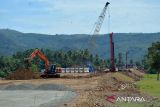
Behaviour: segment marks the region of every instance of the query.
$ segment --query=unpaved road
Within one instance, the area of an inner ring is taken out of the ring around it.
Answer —
[[[114,94],[114,95],[119,96],[134,96],[138,95],[139,96],[143,96],[146,98],[148,97],[144,95],[139,92],[134,86],[135,85],[129,85],[129,87],[124,88],[126,89],[121,90],[121,84],[132,84],[135,82],[134,78],[130,78],[120,73],[103,73],[101,74],[96,76],[84,78],[74,78],[70,79],[66,78],[62,78],[56,79],[57,78],[51,79],[45,79],[27,80],[0,80],[0,84],[4,84],[2,85],[9,84],[16,84],[14,85],[22,84],[26,83],[24,84],[32,83],[33,85],[50,84],[59,84],[64,85],[71,89],[73,89],[76,93],[77,96],[74,98],[69,102],[63,102],[63,101],[56,107],[111,107],[109,103],[106,100],[106,96]],[[136,75],[132,75],[133,77]]]
[[[77,97],[75,98],[70,102],[69,103],[62,101],[62,100],[61,98],[61,103],[59,103],[59,106],[69,106],[69,107],[73,106],[77,106],[77,104],[81,104],[81,102],[85,101],[87,98],[87,93],[85,96],[85,91],[90,89],[94,89],[98,84],[98,79],[101,77],[97,76],[99,77],[86,78],[72,79],[74,78],[70,79],[61,78],[55,79],[57,78],[51,79],[43,79],[27,80],[0,80],[0,84],[3,85],[15,85],[26,84],[30,84],[30,83],[34,85],[49,84],[59,84],[64,85],[71,89],[72,89],[77,93]],[[69,97],[67,98],[64,96],[66,98],[66,102],[69,98]],[[32,100],[32,105],[33,103],[33,98]],[[64,93],[61,90],[62,94]],[[34,92],[33,95],[31,96],[34,96]],[[54,97],[54,94],[50,94],[53,95]],[[12,99],[13,98],[9,99],[12,100]],[[47,98],[46,100],[48,100]],[[52,106],[54,107],[54,105]]]
[[[72,98],[70,97],[74,96],[74,93],[69,91],[40,91],[26,90],[28,91],[24,90],[19,90],[13,91],[14,90],[10,91],[0,91],[0,107],[53,107],[58,106],[56,105],[62,102],[65,102],[67,98]]]
[[[0,107],[54,107],[58,105],[63,102],[64,103],[69,101],[76,96],[75,92],[73,92],[70,88],[63,86],[65,85],[53,84],[36,84],[36,85],[29,83],[12,84],[8,83],[10,84],[4,84],[0,85]],[[14,83],[16,83],[15,81]]]

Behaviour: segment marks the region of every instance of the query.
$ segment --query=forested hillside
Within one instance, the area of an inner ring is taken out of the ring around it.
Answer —
[[[10,55],[15,53],[18,51],[23,51],[27,49],[40,48],[47,48],[53,50],[60,50],[67,51],[71,49],[82,49],[87,48],[87,43],[89,39],[90,35],[81,34],[69,35],[64,35],[66,34],[60,35],[47,35],[43,34],[25,33],[19,32],[14,30],[6,29],[1,29],[0,32],[0,55]],[[142,59],[147,49],[153,42],[160,41],[160,33],[118,33],[114,34],[114,36],[116,57],[118,53],[122,53],[124,58],[125,51],[129,51],[129,58],[132,59],[137,60]],[[109,56],[109,36],[107,35],[98,35],[96,39],[97,43],[96,47],[94,51],[96,53],[103,58],[108,58]]]

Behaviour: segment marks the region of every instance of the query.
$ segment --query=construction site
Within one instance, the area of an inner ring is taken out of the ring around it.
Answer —
[[[79,49],[75,50],[69,50],[63,52],[63,50],[58,52],[49,50],[45,50],[40,47],[33,48],[28,51],[25,47],[23,52],[21,51],[13,54],[13,57],[0,57],[0,77],[0,107],[160,107],[160,81],[158,81],[159,77],[159,66],[153,66],[154,70],[151,70],[152,67],[145,67],[150,65],[147,62],[155,62],[153,61],[143,60],[142,63],[135,62],[134,64],[130,57],[132,53],[128,51],[128,50],[124,52],[123,59],[121,53],[116,53],[118,49],[116,47],[115,34],[110,27],[111,20],[109,6],[113,4],[109,2],[105,2],[102,6],[101,12],[93,28],[92,33]],[[108,41],[105,45],[109,47],[109,51],[105,50],[109,56],[108,61],[107,58],[103,58],[99,57],[96,50],[97,46],[97,37],[101,34],[100,30],[101,30],[103,24],[107,24],[106,34]],[[158,61],[150,66],[160,63]],[[147,70],[155,72],[150,74]],[[107,23],[104,23],[105,18],[107,18]],[[148,51],[152,50],[151,53],[154,53],[151,47]],[[8,61],[8,63],[3,63],[3,61]],[[41,39],[41,41],[45,41],[45,39]],[[158,56],[160,53],[154,54]],[[158,57],[152,59],[158,59]]]

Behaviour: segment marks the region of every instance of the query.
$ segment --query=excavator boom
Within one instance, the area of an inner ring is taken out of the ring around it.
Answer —
[[[60,76],[61,75],[57,74],[57,70],[58,69],[58,71],[62,72],[60,71],[62,70],[57,68],[56,69],[56,65],[54,64],[52,64],[50,65],[48,60],[46,56],[38,49],[34,50],[28,58],[25,59],[30,62],[31,61],[37,56],[42,60],[45,62],[45,72],[42,72],[41,75],[42,78],[51,78],[49,77],[54,78],[52,77],[56,78],[59,78]]]
[[[41,53],[39,49],[35,49],[37,50],[33,51],[29,57],[30,58],[26,58],[30,61],[32,61],[34,57],[39,56],[39,58],[45,62],[45,73],[46,71],[46,74],[49,69],[49,62],[45,55],[42,53]]]

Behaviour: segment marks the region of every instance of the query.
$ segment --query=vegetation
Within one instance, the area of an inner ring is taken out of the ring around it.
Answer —
[[[4,77],[8,75],[10,72],[10,71],[14,71],[19,67],[21,66],[21,63],[19,59],[15,59],[12,57],[5,57],[1,56],[0,59],[0,77]]]
[[[136,83],[137,88],[139,88],[141,92],[146,94],[147,95],[145,96],[143,96],[146,101],[144,102],[139,103],[137,102],[130,102],[132,103],[126,102],[116,102],[116,104],[120,107],[158,107],[160,104],[160,89],[159,91],[160,87],[160,82],[156,80],[156,76],[158,75],[155,74],[146,74],[142,80],[137,82]],[[154,100],[150,101],[149,102],[147,98],[146,96],[153,96],[154,96]]]
[[[159,95],[160,91],[160,82],[158,81],[156,81],[156,74],[146,74],[142,80],[138,82],[137,81],[137,85],[140,89],[142,91],[149,94],[149,95],[154,96],[160,98],[160,93]]]
[[[94,67],[95,68],[100,69],[105,67],[109,65],[108,64],[107,61],[102,59],[97,55],[95,55],[95,56],[90,53],[89,52],[87,49],[83,50],[70,50],[66,52],[62,51],[54,51],[47,49],[41,49],[41,52],[45,54],[48,59],[50,63],[55,64],[58,66],[63,67],[72,67],[81,66],[79,67],[89,66],[89,65]],[[9,73],[13,72],[19,68],[25,68],[28,66],[35,72],[39,69],[44,69],[44,62],[37,57],[28,65],[24,62],[24,58],[30,57],[28,56],[36,49],[30,49],[23,52],[18,52],[10,57],[6,57],[2,56],[0,58],[0,77],[4,77],[8,75]]]
[[[47,48],[51,50],[59,50],[68,51],[72,49],[83,49],[87,48],[87,43],[89,39],[90,35],[81,34],[65,35],[48,35],[42,34],[28,33],[24,33],[13,30],[7,29],[0,29],[0,55],[10,55],[14,54],[18,51],[25,51],[26,49],[41,48]],[[143,57],[148,48],[152,43],[158,41],[156,40],[160,40],[160,33],[115,33],[114,35],[115,47],[115,51],[116,55],[114,56],[118,57],[118,53],[122,51],[122,59],[123,61],[125,57],[124,53],[129,50],[128,59],[129,57],[128,64],[130,59],[133,59],[134,62],[142,60]],[[102,58],[109,58],[110,51],[109,46],[109,36],[106,34],[102,35],[100,35],[96,37],[96,47],[94,55],[97,54]]]
[[[157,71],[157,80],[159,80],[160,66],[160,42],[155,42],[157,43],[153,43],[151,47],[148,48],[148,53],[145,58],[144,62],[145,68],[148,68],[149,73],[156,73]]]

